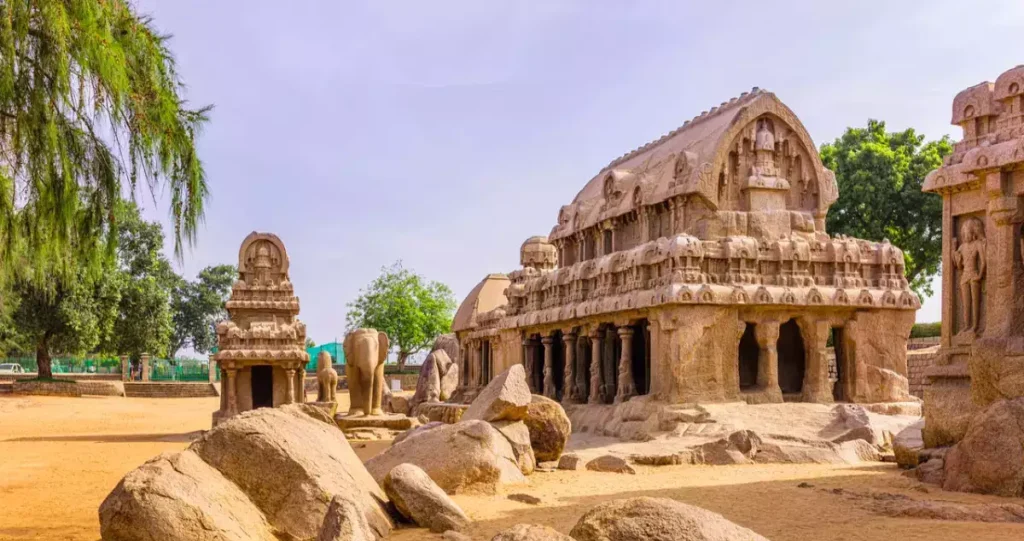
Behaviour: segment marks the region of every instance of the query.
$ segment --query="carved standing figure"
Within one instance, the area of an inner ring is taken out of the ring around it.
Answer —
[[[346,358],[346,373],[351,403],[349,415],[384,415],[381,406],[384,382],[384,365],[390,346],[387,334],[374,329],[362,328],[351,332],[346,336],[343,346]]]
[[[321,350],[317,357],[318,402],[336,402],[335,394],[338,382],[338,373],[333,369],[331,355],[326,351]]]
[[[961,296],[961,310],[964,323],[964,329],[977,333],[980,316],[981,288],[981,282],[984,277],[986,268],[985,241],[983,226],[982,222],[977,218],[972,217],[965,220],[960,229],[960,242],[959,246],[954,245],[955,251],[953,255],[953,263],[960,271],[959,287]]]

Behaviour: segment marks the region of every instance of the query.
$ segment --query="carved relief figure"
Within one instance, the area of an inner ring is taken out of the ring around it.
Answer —
[[[986,268],[984,228],[982,222],[977,218],[972,217],[965,220],[961,226],[959,244],[958,239],[954,239],[954,249],[953,260],[954,264],[960,271],[959,287],[961,298],[961,310],[964,329],[976,333],[980,316],[981,282],[984,277]]]
[[[383,415],[381,404],[384,382],[384,363],[387,357],[390,345],[386,333],[366,328],[351,331],[346,337],[343,344],[346,360],[346,375],[350,394],[351,406],[349,412],[349,416],[366,415]]]

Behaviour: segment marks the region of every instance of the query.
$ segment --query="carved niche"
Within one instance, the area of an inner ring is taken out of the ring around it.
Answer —
[[[954,239],[953,262],[956,272],[958,288],[958,333],[978,334],[981,326],[983,285],[986,271],[986,241],[984,233],[984,225],[979,218],[971,216],[960,219],[959,235]]]
[[[269,233],[257,233],[253,232],[244,240],[239,252],[238,268],[241,280],[250,286],[278,286],[288,281],[288,270],[289,260],[283,244],[277,236]]]

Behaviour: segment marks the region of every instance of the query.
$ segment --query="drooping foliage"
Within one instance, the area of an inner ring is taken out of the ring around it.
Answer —
[[[5,268],[10,269],[18,242],[25,244],[21,257],[28,257],[37,276],[77,277],[83,260],[94,257],[101,236],[108,237],[102,244],[112,251],[117,231],[111,226],[117,201],[143,184],[152,192],[164,184],[170,196],[176,251],[194,239],[207,191],[203,167],[196,153],[196,134],[207,119],[208,107],[188,108],[167,40],[148,17],[139,15],[127,0],[28,0],[0,2],[0,248]]]
[[[198,275],[195,281],[178,279],[172,290],[172,300],[171,304],[173,325],[168,352],[168,357],[174,357],[177,351],[188,346],[198,353],[208,353],[216,344],[215,324],[226,317],[225,303],[237,276],[237,269],[232,265],[218,265],[204,268]]]
[[[920,191],[927,172],[941,166],[943,158],[952,152],[952,145],[948,137],[925,143],[925,137],[910,129],[899,132],[887,132],[884,121],[869,120],[866,128],[848,128],[844,134],[833,142],[822,145],[820,153],[824,165],[835,172],[840,197],[830,210],[827,219],[827,229],[832,235],[843,234],[874,241],[889,240],[904,251],[907,278],[911,288],[921,296],[932,295],[931,281],[939,271],[941,260],[941,226],[942,204],[940,197]]]
[[[347,325],[349,330],[364,327],[373,328],[387,333],[392,344],[398,348],[398,369],[403,369],[409,356],[429,346],[437,335],[449,332],[455,308],[455,299],[450,289],[444,284],[434,281],[428,281],[419,275],[403,267],[400,261],[389,267],[382,268],[381,273],[356,299],[348,304]]]

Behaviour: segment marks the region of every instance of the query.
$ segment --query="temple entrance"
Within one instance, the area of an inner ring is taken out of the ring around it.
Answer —
[[[832,339],[835,356],[835,374],[834,372],[835,382],[833,388],[833,397],[834,401],[838,402],[847,400],[845,387],[847,378],[846,371],[846,360],[844,348],[844,333],[842,327],[834,327],[832,330]]]
[[[273,367],[269,365],[256,365],[251,367],[251,389],[253,409],[264,407],[273,407]]]
[[[483,380],[483,384],[485,385],[490,382],[492,375],[492,370],[491,353],[489,341],[486,340],[482,342],[481,368]]]
[[[638,395],[644,395],[649,393],[650,387],[650,372],[651,368],[650,357],[648,319],[641,319],[632,326],[634,332],[632,337],[631,358],[631,368],[633,376],[635,389]]]
[[[554,386],[554,399],[559,402],[563,396],[564,388],[565,360],[565,344],[563,340],[563,334],[560,330],[556,330],[552,335],[552,378]]]
[[[577,333],[574,374],[576,382],[576,398],[579,403],[587,403],[589,395],[590,371],[591,352],[590,347],[590,340],[588,335],[578,328]]]
[[[751,390],[756,387],[758,378],[758,368],[760,349],[756,339],[755,330],[755,324],[751,323],[746,323],[745,329],[739,344],[738,359],[739,385],[741,391]]]
[[[799,327],[795,319],[790,319],[780,327],[779,337],[777,342],[778,358],[778,369],[779,385],[783,394],[801,394],[805,374],[806,358],[804,344]]]
[[[533,342],[534,346],[531,349],[532,358],[531,361],[529,376],[531,385],[531,391],[535,394],[543,394],[543,388],[544,348],[539,334],[533,336]]]
[[[618,335],[616,327],[612,324],[604,324],[604,335],[602,357],[603,385],[601,390],[602,400],[605,403],[612,403],[616,395],[619,369],[618,364],[621,353],[621,341]]]

